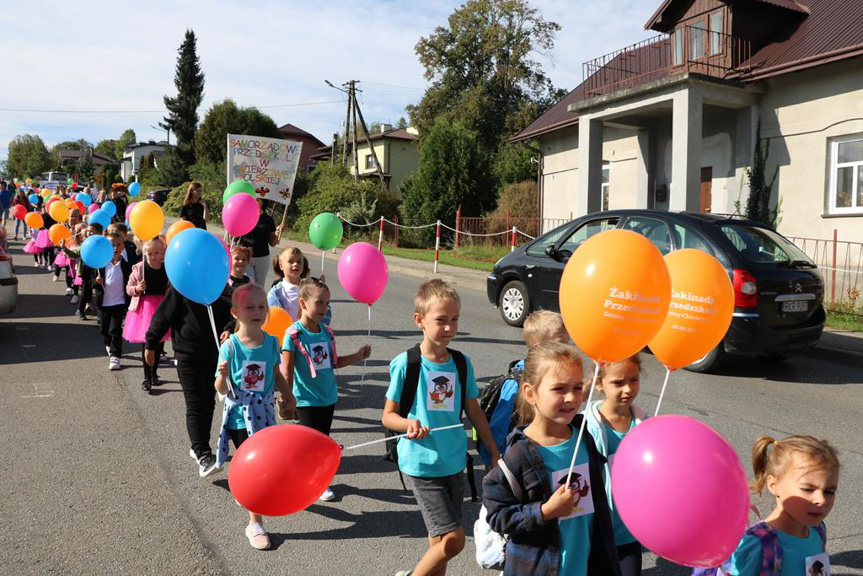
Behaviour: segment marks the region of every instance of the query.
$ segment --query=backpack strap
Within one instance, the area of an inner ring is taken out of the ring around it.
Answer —
[[[407,360],[406,373],[401,392],[398,412],[401,417],[406,418],[409,413],[415,399],[417,391],[421,367],[421,358],[420,345],[419,344],[407,350]]]
[[[459,415],[459,419],[461,420],[464,410],[466,400],[467,362],[465,356],[459,351],[447,348],[448,352],[453,359],[456,366],[460,385],[460,393],[461,407]]]
[[[818,524],[815,528],[821,538],[823,551],[826,551],[827,541],[826,525],[823,521]]]
[[[316,371],[312,360],[309,353],[303,345],[299,338],[299,334],[297,328],[292,324],[288,329],[288,333],[291,339],[295,352],[299,351],[306,360],[309,366],[311,377],[316,379]]]
[[[330,326],[325,324],[320,324],[326,331],[330,338],[331,342],[331,351],[332,353],[331,362],[334,370],[335,369],[338,359],[336,348],[336,344],[334,332]]]
[[[781,545],[774,529],[763,520],[754,524],[747,529],[745,533],[752,535],[758,538],[761,544],[762,550],[762,562],[761,569],[759,573],[760,576],[780,576],[782,569],[782,556]]]
[[[500,458],[497,464],[507,481],[513,493],[520,502],[523,501],[524,495],[520,485],[512,472],[506,464],[503,458]]]

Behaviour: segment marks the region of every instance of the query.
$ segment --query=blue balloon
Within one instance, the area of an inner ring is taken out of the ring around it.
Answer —
[[[111,219],[107,212],[100,208],[91,213],[87,217],[87,221],[88,225],[90,224],[97,223],[101,225],[104,230],[109,226]]]
[[[227,284],[229,272],[228,254],[222,242],[213,234],[203,229],[191,228],[180,232],[173,238],[167,249],[164,263],[167,275],[173,287],[188,299],[207,306],[218,299]]]
[[[32,204],[37,204],[39,199],[38,195],[34,194],[31,194],[28,198],[29,202]]]
[[[111,260],[113,256],[113,247],[111,241],[107,237],[94,235],[89,237],[82,243],[80,252],[83,263],[92,268],[101,268],[106,266]]]
[[[134,182],[129,185],[128,191],[131,196],[136,196],[139,194],[141,187],[140,183],[136,182]]]
[[[76,200],[82,203],[85,207],[89,206],[92,202],[92,197],[88,194],[82,193],[78,193],[75,197]]]
[[[105,201],[101,206],[101,210],[106,212],[111,219],[117,214],[117,209],[115,203],[111,201]]]

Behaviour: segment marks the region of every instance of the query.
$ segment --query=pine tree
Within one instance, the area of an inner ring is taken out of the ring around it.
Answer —
[[[193,30],[186,30],[185,38],[179,50],[174,82],[178,92],[176,97],[164,96],[164,102],[169,114],[160,125],[165,129],[173,131],[176,136],[177,144],[177,154],[186,166],[191,166],[195,161],[195,138],[198,121],[198,115],[197,111],[203,99],[204,77],[196,51],[196,38]]]

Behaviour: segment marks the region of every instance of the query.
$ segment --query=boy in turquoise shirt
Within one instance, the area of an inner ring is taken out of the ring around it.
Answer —
[[[429,536],[429,549],[412,572],[400,572],[413,575],[444,574],[448,562],[460,553],[465,543],[465,535],[462,525],[463,471],[466,465],[467,439],[463,428],[453,428],[430,433],[431,429],[459,424],[461,411],[466,414],[495,463],[499,458],[499,453],[484,415],[477,401],[478,391],[471,362],[466,356],[466,382],[460,382],[457,365],[447,347],[457,333],[460,308],[460,296],[445,282],[435,279],[422,284],[415,298],[414,321],[423,332],[423,339],[419,347],[421,364],[415,397],[406,418],[399,414],[399,402],[402,396],[408,365],[408,353],[404,352],[392,360],[390,367],[391,380],[381,422],[390,430],[408,434],[397,444],[399,468],[407,477],[420,508]]]

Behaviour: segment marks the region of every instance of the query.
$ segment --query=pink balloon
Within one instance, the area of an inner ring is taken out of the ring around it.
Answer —
[[[88,213],[92,213],[100,208],[100,207],[96,202],[92,203],[88,206],[87,211]]]
[[[381,296],[385,289],[388,281],[388,268],[385,258],[375,246],[364,242],[357,242],[348,246],[340,256],[337,269],[339,281],[351,297],[360,302],[371,305]]]
[[[667,415],[646,420],[627,434],[614,457],[612,471],[613,501],[625,525],[636,539],[656,554],[672,562],[692,567],[708,568],[717,566],[729,558],[741,539],[747,526],[750,501],[745,470],[738,456],[726,440],[706,424],[689,417],[678,415]]]
[[[137,204],[137,202],[133,202],[128,205],[126,210],[125,213],[125,220],[129,220],[130,219],[130,215],[133,209]]]
[[[256,225],[260,216],[260,209],[254,196],[243,194],[235,194],[225,202],[222,213],[222,219],[226,229],[230,235],[235,237],[244,235],[250,232]]]

